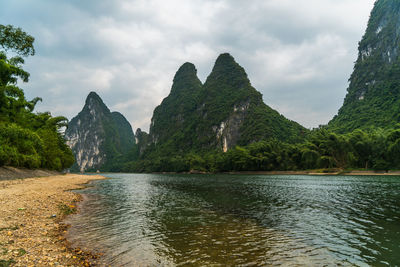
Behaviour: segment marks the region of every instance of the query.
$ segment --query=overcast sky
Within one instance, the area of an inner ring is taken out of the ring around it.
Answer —
[[[357,46],[364,32],[375,0],[167,0],[0,0],[0,24],[11,24],[22,28],[35,37],[36,55],[27,59],[25,69],[32,74],[29,84],[21,84],[29,99],[39,95],[44,101],[37,106],[37,111],[49,111],[54,115],[63,115],[71,119],[82,109],[87,94],[91,91],[96,91],[111,110],[121,112],[131,123],[134,130],[139,127],[148,130],[153,110],[169,93],[175,72],[185,62],[191,62],[196,65],[199,77],[203,83],[210,72],[219,53],[229,52],[247,72],[253,86],[262,93],[266,103],[290,119],[294,120],[309,128],[325,124],[335,115],[342,104],[354,62],[357,57]]]

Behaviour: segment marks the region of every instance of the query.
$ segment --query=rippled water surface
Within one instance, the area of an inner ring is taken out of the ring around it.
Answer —
[[[108,174],[112,179],[94,182],[93,187],[83,190],[86,200],[82,204],[82,213],[70,218],[71,228],[67,237],[77,246],[104,253],[103,262],[115,266],[174,266],[178,265],[203,266],[253,266],[282,264],[286,265],[319,266],[359,266],[376,265],[400,266],[400,177],[376,176],[372,177],[308,176],[215,175],[170,175],[136,174]]]

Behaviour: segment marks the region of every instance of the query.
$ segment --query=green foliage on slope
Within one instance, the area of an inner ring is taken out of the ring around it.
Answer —
[[[234,113],[234,108],[239,109],[246,108],[239,130],[240,136],[237,140],[238,144],[245,145],[254,142],[274,138],[278,140],[293,143],[303,140],[307,130],[297,123],[289,120],[268,106],[263,102],[261,93],[256,90],[251,84],[244,69],[237,63],[231,55],[227,54],[221,54],[217,59],[213,69],[206,81],[199,101],[205,106],[201,111],[206,115],[206,119],[199,122],[199,128],[205,132],[209,131],[214,125],[218,125]],[[214,136],[208,142],[213,142]]]
[[[74,160],[71,150],[65,145],[65,141],[60,132],[61,128],[66,126],[67,120],[65,117],[53,117],[48,113],[34,113],[33,111],[37,102],[42,100],[40,98],[36,98],[30,101],[26,100],[23,90],[16,85],[19,78],[24,82],[28,82],[29,77],[29,73],[23,70],[24,56],[34,55],[35,51],[33,46],[34,38],[21,30],[10,25],[0,25],[0,45],[2,49],[0,52],[0,166],[6,165],[10,166],[32,168],[43,168],[57,170],[61,170],[71,166]],[[15,56],[9,58],[7,54],[8,51],[14,52]]]
[[[196,75],[196,70],[194,65],[190,63],[185,63],[180,67],[175,76],[170,94],[164,99],[160,105],[155,108],[150,128],[152,143],[157,146],[157,150],[163,153],[178,152],[186,151],[197,148],[195,143],[197,139],[195,128],[197,121],[196,111],[199,100],[199,94],[202,88],[202,84]],[[146,136],[146,141],[149,141]]]
[[[137,153],[136,148],[134,142],[134,135],[130,124],[122,114],[118,112],[112,112],[110,117],[108,119],[103,121],[104,125],[105,132],[103,137],[105,141],[102,147],[105,155],[107,155],[107,159],[105,163],[99,168],[102,171],[119,171],[122,167],[122,163],[127,161],[127,157],[131,156],[133,159]]]
[[[166,156],[152,156],[136,162],[125,164],[122,170],[128,172],[188,172],[192,171],[213,172],[246,171],[288,171],[311,170],[319,169],[323,171],[354,169],[370,169],[382,171],[393,169],[400,170],[400,126],[394,129],[383,129],[379,128],[369,131],[358,130],[345,134],[338,134],[326,129],[313,130],[304,142],[293,144],[272,140],[256,142],[246,146],[237,146],[225,153],[217,151]]]
[[[366,129],[375,127],[390,128],[400,121],[400,57],[400,2],[396,0],[380,0],[375,3],[374,9],[371,14],[367,29],[359,45],[359,54],[352,74],[350,78],[350,83],[346,97],[343,105],[336,116],[329,122],[329,128],[341,133],[348,132],[361,128]]]

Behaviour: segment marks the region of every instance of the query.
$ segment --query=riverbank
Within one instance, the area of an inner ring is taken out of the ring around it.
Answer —
[[[209,172],[202,171],[198,171],[182,172],[181,173],[175,172],[153,172],[150,174],[164,174],[168,175],[181,174],[201,174],[208,175],[219,174],[242,175],[301,175],[324,176],[333,176],[337,175],[346,176],[400,176],[400,171],[396,170],[391,170],[387,172],[385,171],[361,170],[352,170],[330,169],[322,169],[318,170],[312,170],[290,171],[237,171],[213,173]]]
[[[319,176],[317,175],[324,176],[338,175],[347,176],[400,176],[400,171],[390,171],[386,172],[382,171],[360,170],[353,170],[349,171],[345,170],[326,171],[316,170],[311,170],[307,171],[259,171],[237,172],[230,172],[227,174],[242,174],[247,175],[251,174],[256,175],[310,175]]]
[[[106,178],[102,176],[91,176],[72,174],[54,176],[0,181],[0,266],[6,266],[10,264],[17,266],[88,266],[87,256],[84,252],[70,249],[64,237],[66,226],[61,222],[66,216],[76,211],[76,203],[81,200],[81,196],[68,190],[83,188],[86,183],[95,180]]]
[[[4,167],[0,167],[0,181],[4,180],[19,179],[26,178],[43,177],[61,175],[61,173],[56,171],[44,170],[38,169],[34,170],[21,168],[17,168],[8,166],[2,166]]]

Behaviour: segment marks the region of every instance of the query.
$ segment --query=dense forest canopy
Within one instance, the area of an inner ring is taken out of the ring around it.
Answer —
[[[72,165],[74,159],[71,151],[66,144],[60,130],[67,125],[67,119],[64,117],[52,117],[49,112],[39,113],[33,113],[36,104],[43,99],[37,97],[32,100],[27,100],[23,90],[18,85],[18,80],[24,82],[28,82],[30,74],[23,69],[24,58],[35,54],[34,44],[34,38],[19,28],[9,25],[0,25],[0,139],[0,166],[10,166],[32,168],[43,168],[57,170],[61,170],[67,168]]]
[[[144,154],[140,160],[125,163],[120,171],[131,172],[187,172],[192,171],[215,172],[242,171],[284,171],[317,170],[329,172],[333,170],[366,169],[385,171],[392,169],[400,169],[400,124],[391,129],[376,128],[365,131],[359,129],[347,134],[339,134],[323,128],[313,130],[303,142],[292,144],[274,140],[256,142],[246,146],[237,146],[225,153],[217,150],[203,153],[190,153],[184,154],[171,151],[170,156],[157,155],[152,151]]]

